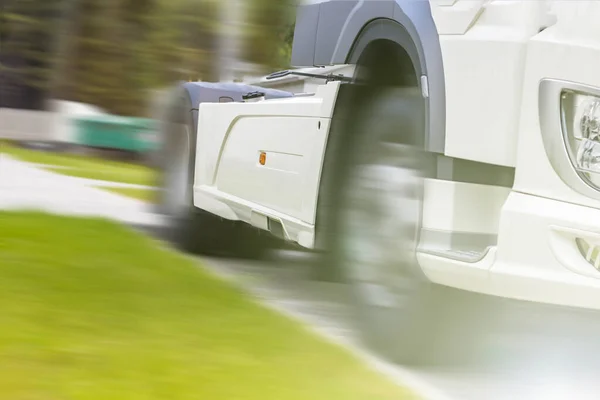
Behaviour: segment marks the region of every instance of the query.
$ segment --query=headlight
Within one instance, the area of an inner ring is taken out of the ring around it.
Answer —
[[[580,137],[592,140],[597,140],[600,133],[600,101],[598,98],[590,96],[581,96],[581,103],[577,109],[582,111],[580,116],[579,114],[579,123]]]
[[[588,94],[570,90],[563,90],[561,96],[561,119],[566,149],[572,164],[581,178],[596,189],[600,189],[600,97],[592,96]]]

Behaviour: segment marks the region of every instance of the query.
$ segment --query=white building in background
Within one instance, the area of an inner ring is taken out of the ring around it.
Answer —
[[[53,100],[48,102],[45,110],[29,110],[5,108],[0,108],[0,139],[6,139],[45,143],[55,145],[76,143],[77,136],[74,118],[91,117],[108,114],[103,110],[93,105],[68,101]]]

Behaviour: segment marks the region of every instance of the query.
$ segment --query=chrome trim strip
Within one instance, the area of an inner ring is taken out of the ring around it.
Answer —
[[[600,192],[592,187],[577,171],[571,160],[566,144],[568,140],[567,132],[563,124],[561,101],[561,94],[564,89],[589,95],[600,96],[600,88],[574,82],[554,79],[541,79],[539,89],[539,119],[541,134],[547,156],[554,170],[564,183],[577,192],[594,199],[600,200]]]

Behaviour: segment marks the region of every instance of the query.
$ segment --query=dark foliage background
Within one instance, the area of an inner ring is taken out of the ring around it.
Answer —
[[[58,98],[95,104],[115,114],[128,115],[142,115],[145,109],[149,90],[159,89],[176,81],[198,79],[212,81],[219,79],[217,59],[220,35],[229,29],[221,23],[223,7],[227,7],[227,1],[221,0],[0,0],[0,107],[40,109],[47,98]],[[243,0],[245,17],[241,26],[240,57],[242,61],[262,66],[264,71],[287,68],[291,51],[295,7],[292,0]]]

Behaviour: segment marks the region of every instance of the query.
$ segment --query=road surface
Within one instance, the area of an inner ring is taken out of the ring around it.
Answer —
[[[104,217],[121,221],[128,223],[149,226],[165,224],[165,220],[154,213],[151,206],[139,200],[128,198],[100,189],[100,187],[106,186],[106,182],[70,177],[47,171],[33,165],[19,161],[4,154],[0,153],[0,209],[11,210],[40,210],[52,213],[67,215],[94,216]],[[112,184],[112,186],[122,187],[122,184]]]

